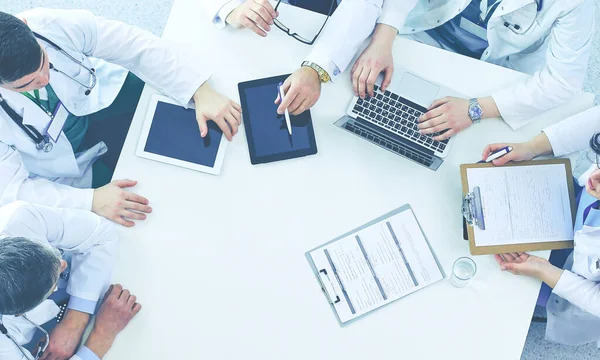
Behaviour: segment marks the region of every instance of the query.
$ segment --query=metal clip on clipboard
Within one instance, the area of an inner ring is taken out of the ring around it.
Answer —
[[[483,211],[480,188],[479,187],[475,187],[472,192],[467,194],[463,201],[462,206],[462,213],[468,225],[473,226],[477,226],[480,230],[485,230],[485,221]]]
[[[340,297],[335,293],[335,290],[327,272],[325,269],[321,269],[318,274],[319,282],[322,290],[326,296],[330,304],[336,304],[341,301]]]

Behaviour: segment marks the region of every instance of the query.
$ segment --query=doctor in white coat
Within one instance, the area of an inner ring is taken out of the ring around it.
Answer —
[[[134,226],[133,220],[143,220],[151,210],[147,199],[124,189],[135,185],[136,181],[120,180],[97,189],[90,189],[93,162],[107,150],[103,142],[77,153],[60,125],[61,108],[72,117],[82,117],[110,107],[120,90],[129,71],[185,106],[195,104],[201,137],[207,134],[207,121],[211,120],[217,123],[229,140],[236,133],[241,120],[239,105],[215,92],[207,82],[210,72],[202,66],[200,59],[192,59],[167,42],[149,33],[123,23],[95,16],[89,11],[36,9],[21,13],[18,18],[0,12],[0,150],[0,205],[20,200],[52,206],[88,210],[126,226]],[[55,122],[58,128],[53,138],[48,125]]]
[[[322,2],[330,6],[335,2],[340,3],[316,41],[312,50],[294,73],[283,83],[283,88],[286,95],[282,102],[278,97],[275,101],[280,104],[278,111],[282,115],[286,107],[292,115],[297,115],[314,106],[320,97],[322,84],[335,81],[340,78],[348,67],[363,41],[371,34],[381,13],[384,0],[314,0],[303,2],[308,3]],[[267,0],[201,0],[205,11],[219,29],[228,26],[250,29],[262,37],[275,28],[275,21],[279,14],[275,10],[272,4]],[[301,1],[292,1],[288,3],[301,5]],[[401,2],[404,0],[385,0],[386,3],[397,1]]]
[[[578,201],[578,207],[575,225],[575,246],[563,269],[556,267],[544,259],[524,253],[516,253],[496,255],[496,259],[503,270],[509,271],[515,274],[531,276],[547,283],[553,290],[546,306],[547,316],[546,339],[552,341],[568,345],[579,345],[593,342],[600,344],[600,107],[595,107],[547,128],[543,132],[526,143],[516,144],[496,144],[488,145],[482,154],[484,159],[492,152],[505,146],[512,145],[514,151],[492,162],[496,165],[502,165],[510,161],[525,161],[544,155],[564,156],[577,151],[587,149],[592,166],[578,180],[580,186],[584,187]]]
[[[595,24],[595,6],[593,0],[405,0],[401,1],[386,1],[377,30],[369,46],[358,59],[352,74],[356,94],[364,97],[367,93],[372,94],[373,85],[380,72],[386,71],[386,79],[390,79],[393,66],[391,46],[396,34],[428,44],[532,75],[530,79],[518,82],[496,90],[490,96],[473,99],[443,98],[433,102],[428,112],[422,116],[420,127],[425,134],[448,130],[436,139],[440,140],[449,137],[483,119],[500,116],[515,130],[527,124],[530,119],[571,100],[582,88],[590,56]]]
[[[136,297],[119,285],[111,287],[98,311],[94,327],[85,345],[77,351],[84,331],[101,297],[109,287],[117,246],[118,236],[112,223],[88,211],[71,209],[57,209],[21,202],[14,202],[0,208],[0,282],[2,289],[0,296],[0,358],[4,360],[17,360],[34,359],[53,360],[73,359],[92,360],[102,358],[113,342],[116,336],[141,309]],[[70,297],[64,317],[49,334],[49,341],[44,335],[41,339],[33,338],[39,326],[53,320],[59,311],[57,304],[46,298],[59,288],[64,288]],[[35,340],[32,354],[23,346]],[[62,254],[71,255],[71,263],[69,267]]]

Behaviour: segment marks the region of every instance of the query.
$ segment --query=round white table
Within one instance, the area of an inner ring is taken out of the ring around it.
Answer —
[[[155,212],[131,229],[122,229],[121,249],[113,280],[133,290],[144,308],[117,340],[106,360],[140,359],[278,359],[469,359],[506,360],[520,357],[541,282],[501,272],[491,255],[474,257],[479,272],[468,288],[454,288],[447,279],[402,299],[346,327],[340,328],[305,257],[305,252],[406,203],[411,205],[444,269],[449,274],[455,258],[469,256],[468,243],[462,239],[460,164],[478,161],[485,144],[500,141],[524,141],[539,132],[542,127],[592,106],[593,97],[587,93],[577,97],[572,103],[544,115],[516,133],[499,119],[482,122],[458,135],[452,152],[438,171],[433,172],[342,131],[332,124],[344,113],[353,95],[349,76],[335,83],[324,85],[320,102],[311,110],[318,146],[318,155],[257,166],[250,165],[244,130],[240,131],[228,148],[222,172],[218,177],[136,157],[135,151],[150,96],[155,90],[145,87],[114,176],[139,180],[135,191],[149,198]],[[293,72],[311,49],[274,28],[264,40],[249,31],[218,30],[202,16],[198,0],[176,0],[163,37],[178,42],[197,56],[199,64],[212,67],[214,75],[209,82],[219,91],[239,102],[238,82]],[[486,95],[527,75],[398,38],[394,47],[396,63],[470,96]],[[280,11],[293,11],[309,25],[317,25],[323,19],[296,8],[283,7]]]

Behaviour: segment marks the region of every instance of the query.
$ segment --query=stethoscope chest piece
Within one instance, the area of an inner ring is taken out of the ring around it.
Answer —
[[[53,148],[53,145],[48,136],[47,135],[43,137],[44,139],[42,142],[36,143],[36,149],[44,151],[45,153],[49,153]]]

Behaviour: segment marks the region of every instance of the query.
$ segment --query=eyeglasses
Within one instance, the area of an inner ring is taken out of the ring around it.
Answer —
[[[313,45],[316,41],[318,37],[323,30],[332,13],[336,0],[332,0],[328,14],[326,19],[319,31],[313,39],[309,40],[302,36],[296,33],[292,33],[288,27],[282,23],[278,19],[274,19],[274,24],[288,35],[301,42],[308,45]],[[277,10],[282,0],[279,0],[276,5],[274,9]]]

